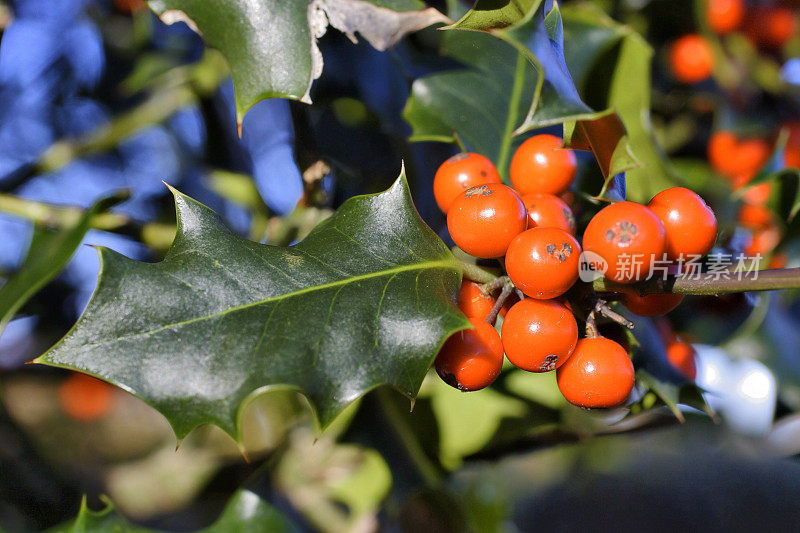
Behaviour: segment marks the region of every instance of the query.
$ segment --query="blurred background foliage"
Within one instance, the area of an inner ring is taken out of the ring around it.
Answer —
[[[0,279],[11,280],[24,264],[39,292],[15,296],[8,281],[1,290],[0,362],[0,527],[12,531],[40,530],[60,524],[75,531],[140,527],[158,530],[246,527],[320,531],[423,530],[526,531],[534,527],[607,529],[650,524],[654,530],[690,529],[703,519],[721,529],[796,525],[800,443],[800,306],[795,292],[688,298],[669,318],[669,327],[698,345],[698,383],[708,390],[704,399],[667,365],[658,323],[645,320],[630,343],[647,384],[631,407],[588,412],[566,404],[550,376],[507,369],[492,388],[464,395],[435,379],[427,379],[411,411],[407,400],[391,390],[376,390],[352,406],[320,435],[304,399],[291,391],[258,396],[245,408],[241,448],[216,427],[200,427],[177,445],[165,419],[131,394],[67,372],[26,364],[63,335],[84,308],[94,288],[98,266],[93,245],[107,246],[137,260],[159,261],[174,236],[174,208],[164,181],[213,208],[235,232],[257,241],[286,246],[298,240],[349,196],[386,189],[405,163],[420,216],[452,246],[430,190],[435,168],[462,145],[499,159],[502,174],[512,147],[544,125],[557,134],[561,128],[527,115],[537,71],[510,42],[525,43],[522,31],[499,38],[482,33],[421,29],[384,52],[332,30],[319,40],[326,71],[312,86],[313,106],[282,99],[263,100],[246,113],[239,137],[233,87],[225,60],[182,21],[168,26],[137,0],[0,1]],[[800,135],[789,128],[800,116],[800,35],[796,30],[780,47],[766,46],[748,28],[719,37],[706,26],[703,0],[607,0],[560,3],[564,26],[563,57],[577,89],[571,121],[598,117],[594,113],[613,107],[626,127],[631,151],[646,167],[630,169],[613,153],[594,154],[617,178],[608,193],[643,200],[662,186],[687,184],[710,201],[721,223],[720,250],[736,255],[754,238],[736,217],[743,198],[708,162],[708,140],[715,130],[766,140],[773,154],[753,182],[775,183],[771,208],[780,232],[779,243],[767,253],[776,264],[800,267],[800,235],[794,213],[798,174],[783,167],[800,149]],[[670,76],[666,49],[676,38],[697,31],[712,41],[718,58],[713,78],[687,87]],[[590,153],[581,153],[576,212],[584,223],[599,206],[594,197],[607,179]],[[427,3],[456,19],[472,6],[454,1]],[[752,12],[773,7],[773,2],[751,0]],[[578,116],[580,100],[590,111]],[[512,136],[526,122],[530,131]]]

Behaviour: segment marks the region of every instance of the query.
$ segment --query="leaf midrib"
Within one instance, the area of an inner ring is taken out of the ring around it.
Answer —
[[[448,268],[459,271],[458,263],[451,259],[443,259],[436,261],[429,261],[408,265],[404,265],[393,268],[355,276],[305,288],[237,306],[212,314],[164,325],[153,330],[135,333],[130,335],[116,337],[105,342],[83,344],[84,347],[89,346],[93,347],[142,336],[153,335],[165,330],[219,317],[236,311],[298,296],[312,292],[324,290],[353,283],[358,281],[390,275],[396,275],[402,272],[427,269]],[[56,346],[33,362],[44,360],[57,346]]]

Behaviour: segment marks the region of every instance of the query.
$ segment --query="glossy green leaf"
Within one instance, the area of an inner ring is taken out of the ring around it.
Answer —
[[[447,32],[443,39],[442,53],[461,61],[470,68],[433,74],[415,80],[403,114],[412,127],[411,141],[427,141],[456,142],[456,136],[466,150],[480,153],[493,160],[502,176],[507,177],[511,154],[523,140],[512,135],[524,118],[533,96],[536,74],[531,65],[510,46],[492,35],[474,32]]]
[[[635,201],[646,202],[658,192],[679,183],[679,179],[654,137],[650,120],[650,65],[653,51],[644,39],[628,27],[612,20],[597,7],[587,3],[564,7],[562,12],[564,25],[564,48],[566,61],[579,92],[593,108],[612,110],[618,114],[627,132],[627,142],[630,153],[642,166],[628,170],[626,175],[628,198]],[[608,165],[601,160],[611,161],[612,154],[625,152],[613,150],[598,157],[601,166]]]
[[[207,0],[148,0],[148,4],[167,23],[183,21],[200,33],[209,45],[220,50],[228,62],[235,84],[238,117],[240,122],[247,110],[260,100],[272,97],[284,97],[310,102],[309,92],[312,83],[322,72],[323,60],[315,41],[324,34],[329,24],[355,40],[357,32],[380,51],[388,48],[408,33],[448,19],[419,0]]]
[[[477,0],[474,6],[456,22],[446,28],[481,31],[488,31],[513,25],[523,19],[530,10],[539,4],[542,0]]]
[[[272,533],[284,533],[299,531],[285,516],[254,493],[247,490],[239,490],[229,501],[222,514],[215,523],[201,531],[205,533],[225,533],[233,531],[268,531]],[[106,507],[99,511],[91,511],[83,500],[78,516],[74,520],[51,529],[49,533],[156,533],[156,531],[133,525],[115,511],[112,503],[106,499]]]
[[[213,211],[175,190],[179,231],[164,261],[153,264],[139,263],[102,247],[99,285],[85,312],[73,329],[37,362],[79,370],[100,377],[137,395],[164,414],[180,438],[200,423],[215,423],[234,436],[238,436],[238,419],[243,403],[255,394],[274,388],[295,388],[307,396],[325,427],[343,408],[373,388],[386,383],[413,398],[441,344],[452,333],[470,326],[455,305],[461,276],[461,265],[416,213],[404,174],[384,193],[351,198],[296,246],[285,248],[258,244],[238,237],[225,228]]]
[[[25,259],[19,269],[0,289],[0,336],[8,323],[25,303],[64,268],[90,228],[92,218],[128,197],[126,192],[116,194],[98,201],[70,224],[54,229],[38,226],[34,227],[31,243]]]

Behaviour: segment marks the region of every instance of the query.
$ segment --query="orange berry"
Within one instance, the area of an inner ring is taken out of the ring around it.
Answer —
[[[770,259],[768,266],[769,269],[779,269],[786,268],[788,264],[788,258],[786,254],[782,253],[775,253]]]
[[[709,26],[713,31],[719,34],[727,34],[737,29],[741,24],[744,17],[745,8],[743,0],[708,0],[706,4],[706,19]]]
[[[626,400],[634,386],[634,369],[628,354],[620,344],[603,337],[580,339],[571,356],[557,371],[557,386],[567,400],[574,405],[586,408],[601,408],[617,406]]]
[[[750,32],[756,40],[757,44],[764,48],[777,50],[783,47],[797,32],[798,21],[796,13],[791,9],[783,7],[769,7],[754,10],[750,27]]]
[[[69,417],[83,422],[98,419],[109,412],[113,403],[113,390],[110,385],[100,380],[85,374],[74,372],[59,385],[58,392],[59,401],[62,409]]]
[[[714,53],[708,42],[699,35],[691,34],[680,38],[671,45],[669,52],[669,64],[672,72],[676,79],[683,83],[696,83],[708,79],[712,74],[714,66]]]
[[[738,220],[741,225],[748,228],[763,228],[774,224],[774,217],[769,209],[761,205],[743,204],[739,209],[738,216]]]
[[[695,351],[691,344],[681,341],[676,341],[667,345],[666,349],[668,361],[678,370],[690,380],[694,380],[696,376],[696,372]]]
[[[452,335],[444,344],[435,361],[435,368],[440,377],[448,384],[463,391],[472,391],[481,389],[491,384],[497,377],[501,371],[503,360],[503,349],[500,337],[495,328],[481,319],[473,317],[469,319],[474,329],[463,330]]]
[[[714,213],[701,197],[689,189],[681,187],[673,187],[656,194],[646,206],[658,217],[665,229],[665,251],[669,260],[676,261],[682,256],[687,259],[694,255],[704,256],[713,247],[717,236],[717,221]]]
[[[785,150],[785,162],[788,167],[800,168],[800,122],[792,122],[784,126],[789,129],[789,134]]]
[[[506,315],[503,322],[501,337],[506,355],[510,362],[519,368],[533,372],[546,372],[556,369],[566,361],[575,347],[578,336],[578,327],[573,314],[561,303],[555,300],[538,300],[527,298],[513,305]]]
[[[554,298],[566,292],[577,280],[580,261],[581,247],[575,238],[565,231],[558,228],[545,227],[527,230],[516,237],[509,245],[505,260],[506,270],[511,280],[524,294],[533,298],[544,299]]]
[[[557,196],[549,194],[538,194],[534,193],[521,196],[528,214],[528,228],[541,227],[557,227],[573,235],[575,232],[575,218],[570,208],[562,199]]]
[[[505,254],[509,244],[516,236],[526,229],[527,215],[524,204],[518,194],[511,188],[501,184],[485,184],[465,191],[453,202],[447,215],[447,225],[451,236],[456,245],[469,254],[481,258],[492,258],[501,257]]]
[[[478,318],[482,320],[490,313],[495,303],[495,299],[489,295],[485,295],[480,289],[480,285],[468,280],[463,280],[461,286],[459,293],[459,309],[469,318]]]
[[[664,315],[676,308],[682,301],[685,295],[677,294],[649,295],[643,296],[625,293],[622,301],[626,308],[638,316],[648,317]]]
[[[657,216],[644,205],[626,201],[612,204],[604,208],[595,215],[589,223],[583,235],[583,249],[600,255],[609,265],[605,275],[608,279],[622,283],[631,283],[643,279],[649,274],[654,261],[662,260],[665,248],[665,228]]]
[[[772,183],[768,182],[763,182],[749,187],[741,196],[742,200],[748,204],[762,206],[768,202],[772,192]]]
[[[708,158],[713,169],[730,180],[735,188],[743,186],[753,178],[769,159],[771,150],[769,144],[762,139],[754,138],[739,140],[733,133],[725,131],[718,131],[711,135],[708,146]]]
[[[438,169],[434,177],[433,188],[435,200],[440,209],[446,214],[453,201],[462,193],[469,188],[489,183],[500,183],[501,179],[494,165],[488,158],[476,153],[461,153],[447,159]]]
[[[779,227],[774,223],[764,227],[751,229],[751,239],[748,245],[743,250],[746,255],[750,257],[754,257],[758,255],[764,256],[770,254],[779,243],[782,237],[782,233]]]
[[[547,193],[557,195],[567,190],[574,180],[577,167],[576,157],[570,149],[560,149],[563,143],[561,139],[555,136],[547,134],[540,134],[529,138],[519,146],[512,158],[510,166],[510,179],[514,188],[522,194],[537,193]]]

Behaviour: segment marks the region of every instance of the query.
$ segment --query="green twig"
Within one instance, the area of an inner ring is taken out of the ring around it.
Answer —
[[[71,227],[83,216],[85,210],[78,207],[62,207],[21,198],[5,193],[0,193],[0,211],[11,214],[29,221],[41,226],[56,228]],[[110,212],[103,212],[92,217],[90,223],[91,228],[103,230],[113,230],[129,224],[129,219],[125,214]]]
[[[476,265],[461,261],[463,276],[466,279],[478,283],[484,284],[492,282],[498,278],[498,276]]]

